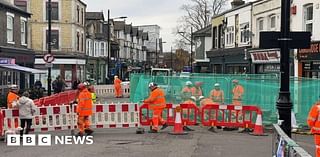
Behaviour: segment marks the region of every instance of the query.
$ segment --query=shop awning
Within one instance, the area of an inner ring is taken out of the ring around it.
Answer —
[[[29,73],[36,74],[46,73],[46,71],[37,69],[35,69],[27,67],[21,66],[14,64],[0,64],[0,67],[3,68],[15,70],[21,71]]]

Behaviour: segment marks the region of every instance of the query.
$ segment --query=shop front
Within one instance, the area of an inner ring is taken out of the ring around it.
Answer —
[[[249,50],[250,55],[252,63],[252,69],[253,73],[258,74],[278,73],[280,72],[280,51],[277,49],[264,49],[260,50],[260,49],[258,50]]]
[[[316,41],[318,42],[312,42],[310,48],[306,49],[300,49],[299,48],[297,58],[298,56],[298,75],[299,77],[316,78],[320,78],[320,41]]]

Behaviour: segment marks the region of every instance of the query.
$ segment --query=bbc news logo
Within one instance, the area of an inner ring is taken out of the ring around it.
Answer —
[[[40,134],[36,136],[37,135],[28,134],[30,135],[24,135],[22,139],[20,139],[20,135],[8,135],[7,138],[7,146],[21,146],[21,142],[22,142],[22,146],[36,146],[36,144],[39,146],[51,146],[52,144],[57,145],[73,145],[71,144],[80,145],[92,145],[94,141],[93,140],[93,136],[52,136],[49,134]]]

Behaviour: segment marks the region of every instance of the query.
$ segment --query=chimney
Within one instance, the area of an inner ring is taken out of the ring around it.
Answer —
[[[233,0],[231,3],[232,8],[235,8],[244,4],[245,4],[245,1],[241,0]]]

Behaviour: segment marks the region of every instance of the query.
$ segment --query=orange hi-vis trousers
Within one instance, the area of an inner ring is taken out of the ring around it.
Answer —
[[[85,129],[89,129],[90,125],[89,116],[78,116],[78,124],[79,132],[84,133]]]
[[[162,117],[162,113],[163,109],[162,108],[160,109],[156,108],[158,109],[153,109],[152,125],[152,129],[154,130],[158,130],[159,128],[159,122],[162,126],[165,122]]]
[[[122,96],[122,92],[121,85],[117,86],[115,86],[115,96],[117,97],[121,97]]]
[[[316,149],[316,154],[315,152],[316,156],[316,157],[320,157],[320,135],[314,134],[314,138]]]

